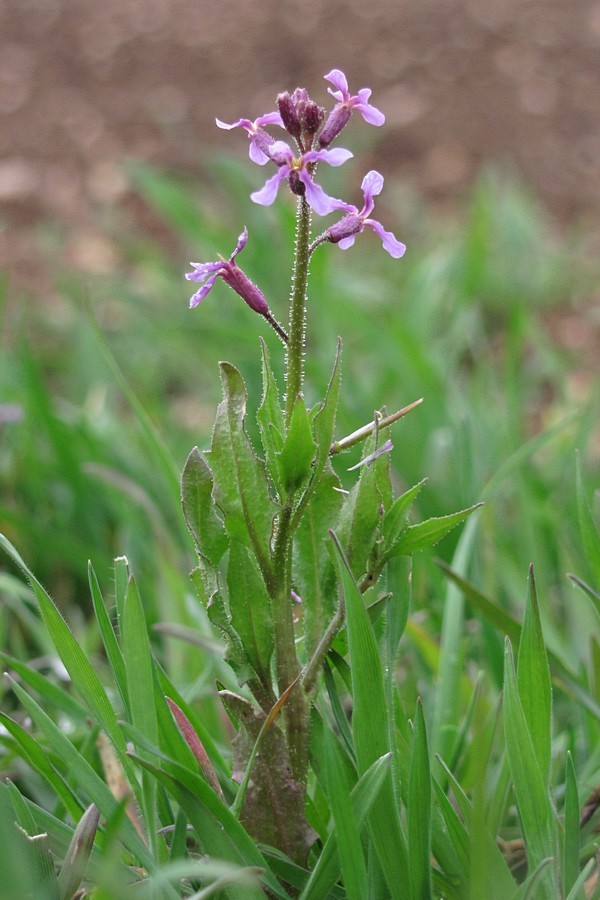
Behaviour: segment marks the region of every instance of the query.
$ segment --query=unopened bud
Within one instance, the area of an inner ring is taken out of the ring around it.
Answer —
[[[351,110],[348,106],[340,104],[334,108],[330,114],[326,123],[319,137],[319,142],[322,147],[327,147],[343,129],[351,117]]]
[[[300,141],[302,130],[295,102],[293,98],[287,91],[278,95],[277,100],[278,107],[284,127],[297,141]]]

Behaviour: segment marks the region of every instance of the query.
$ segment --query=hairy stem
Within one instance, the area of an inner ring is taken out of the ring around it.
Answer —
[[[304,375],[305,315],[309,259],[310,229],[311,219],[309,206],[304,197],[298,197],[295,252],[291,298],[287,361],[287,384],[285,417],[287,426],[289,425],[297,396],[301,393]]]
[[[298,679],[300,667],[296,651],[291,596],[291,580],[292,546],[290,527],[292,507],[289,501],[282,511],[275,548],[274,561],[279,588],[277,596],[273,598],[272,609],[275,643],[278,686],[280,695],[289,688],[293,682],[297,682],[292,689],[284,707],[287,741],[293,777],[304,786],[306,780],[308,761],[308,707],[303,689]]]

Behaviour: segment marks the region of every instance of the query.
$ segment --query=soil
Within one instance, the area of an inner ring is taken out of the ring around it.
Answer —
[[[93,232],[94,210],[103,204],[121,203],[129,188],[119,163],[130,157],[199,175],[206,152],[219,147],[234,153],[242,136],[219,131],[214,124],[215,115],[227,121],[272,110],[276,93],[303,84],[320,103],[328,98],[321,76],[336,66],[346,71],[352,92],[368,84],[373,90],[373,102],[387,114],[387,124],[369,146],[369,162],[386,174],[395,174],[427,196],[440,201],[460,197],[486,159],[514,168],[563,222],[579,217],[598,224],[600,189],[600,0],[326,0],[103,0],[0,0],[0,110],[5,121],[0,133],[0,265],[11,265],[17,281],[36,275],[34,228],[42,221],[61,222],[67,233],[92,239],[92,252],[79,261],[83,267],[111,267],[111,252]]]

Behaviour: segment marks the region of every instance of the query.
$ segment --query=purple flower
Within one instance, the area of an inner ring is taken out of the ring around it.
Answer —
[[[332,150],[310,150],[296,159],[291,149],[284,141],[276,141],[269,147],[269,155],[279,168],[276,174],[267,180],[262,189],[251,194],[251,199],[257,204],[268,206],[274,202],[280,185],[286,178],[290,180],[290,185],[295,193],[305,196],[308,203],[318,215],[325,215],[336,209],[345,208],[344,202],[328,196],[319,185],[315,184],[308,167],[319,160],[324,161],[333,166],[340,166],[353,155],[350,151],[340,148]]]
[[[237,245],[229,260],[204,263],[189,263],[194,267],[194,271],[185,274],[187,280],[201,283],[202,287],[193,295],[190,301],[190,308],[194,308],[208,295],[218,277],[222,278],[253,310],[264,316],[269,316],[270,312],[266,299],[257,286],[240,270],[235,261],[235,257],[246,245],[248,238],[247,228],[244,228],[238,239]]]
[[[328,88],[328,92],[339,102],[332,111],[319,137],[319,141],[322,147],[328,146],[341,131],[347,123],[353,110],[357,110],[368,123],[377,126],[384,125],[385,117],[381,111],[368,102],[372,91],[367,88],[360,89],[358,94],[351,96],[349,92],[347,78],[340,69],[334,69],[324,77],[338,90]]]
[[[219,128],[229,130],[238,127],[242,127],[247,131],[250,142],[249,149],[250,160],[260,165],[265,165],[269,160],[268,148],[276,141],[268,133],[263,130],[263,126],[275,124],[284,127],[279,111],[275,111],[259,117],[253,121],[246,118],[242,118],[231,124],[226,123],[217,118],[216,123]]]
[[[365,225],[370,226],[381,239],[384,249],[394,258],[399,258],[404,255],[406,248],[404,244],[398,241],[392,233],[385,230],[380,222],[369,217],[374,208],[374,197],[381,193],[384,182],[383,175],[372,169],[364,178],[361,185],[364,196],[364,207],[359,211],[357,207],[339,201],[337,208],[346,210],[347,215],[338,222],[328,228],[321,237],[312,244],[313,248],[319,243],[326,241],[336,243],[344,250],[353,245],[356,235],[364,230]]]

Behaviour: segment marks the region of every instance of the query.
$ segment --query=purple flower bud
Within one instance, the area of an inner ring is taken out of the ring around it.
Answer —
[[[314,136],[321,126],[326,112],[311,100],[305,88],[297,88],[291,95],[287,92],[280,94],[277,99],[280,114],[285,128],[294,138],[302,151],[309,150],[312,146]]]
[[[185,275],[188,280],[201,283],[202,287],[193,295],[190,301],[190,308],[197,306],[209,293],[218,277],[222,278],[247,304],[251,309],[264,316],[270,315],[269,307],[264,296],[258,287],[240,270],[235,261],[237,254],[245,247],[248,237],[247,229],[245,227],[238,239],[238,243],[229,260],[224,260],[206,263],[191,263],[195,270]]]
[[[283,92],[277,96],[277,103],[280,115],[285,129],[300,143],[302,130],[294,97],[287,92]],[[298,89],[293,93],[296,94],[299,89]]]
[[[348,106],[338,104],[331,112],[323,129],[319,137],[319,142],[322,147],[327,147],[343,129],[351,117],[352,111]]]

